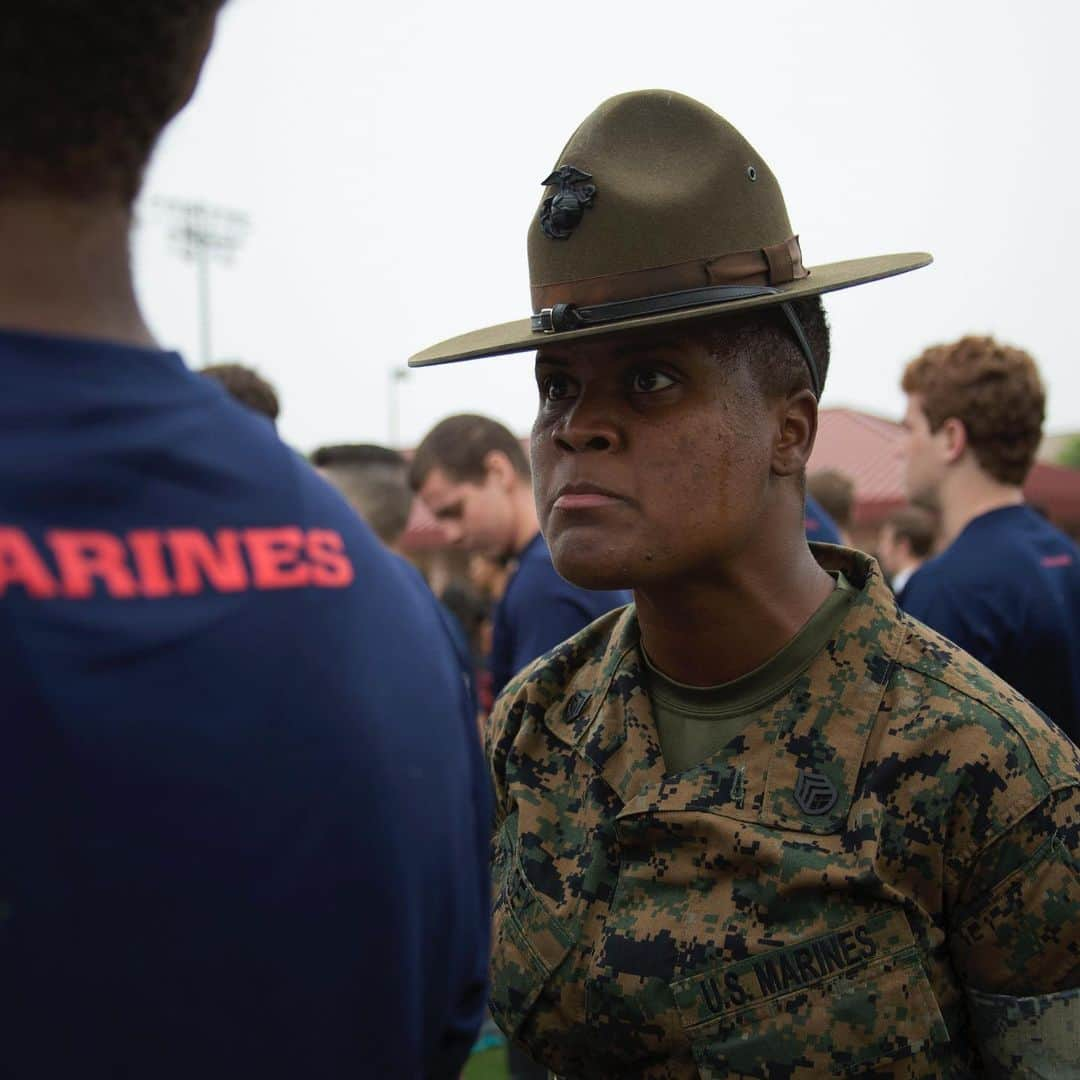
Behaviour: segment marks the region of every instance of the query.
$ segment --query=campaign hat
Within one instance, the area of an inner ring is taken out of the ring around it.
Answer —
[[[798,235],[793,232],[780,186],[764,159],[732,124],[698,101],[671,91],[645,90],[618,95],[601,104],[574,132],[551,172],[543,178],[544,192],[529,225],[528,247],[532,316],[468,332],[427,348],[408,360],[415,367],[532,350],[547,344],[632,331],[779,304],[794,323],[789,302],[900,274],[930,264],[932,256],[921,252],[879,255],[806,267]]]

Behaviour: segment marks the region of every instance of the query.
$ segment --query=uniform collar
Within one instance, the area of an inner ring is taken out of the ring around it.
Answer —
[[[724,782],[726,771],[716,759],[675,776],[667,777],[648,695],[635,608],[625,608],[604,644],[578,667],[558,705],[545,713],[545,724],[551,732],[594,766],[622,803],[626,814],[650,810],[709,809],[753,819],[775,826],[819,833],[835,831],[846,818],[862,759],[892,667],[904,637],[894,598],[874,560],[859,552],[830,545],[810,545],[820,565],[829,572],[842,571],[860,592],[835,636],[788,691],[765,711],[754,727],[762,739],[726,772],[740,767],[744,774],[738,785]],[[803,773],[811,777],[824,777],[837,793],[836,803],[825,813],[807,814],[794,794]],[[730,806],[719,802],[746,783],[746,795]]]

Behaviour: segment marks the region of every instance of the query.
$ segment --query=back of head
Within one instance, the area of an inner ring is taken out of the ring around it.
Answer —
[[[6,13],[0,25],[0,198],[47,195],[81,199],[103,199],[129,206],[137,193],[146,163],[163,128],[189,99],[212,36],[214,18],[225,0],[34,0]]]
[[[413,489],[418,491],[434,469],[441,469],[451,481],[458,483],[481,483],[485,477],[487,456],[497,451],[507,457],[520,477],[527,480],[530,475],[529,462],[518,440],[508,428],[491,418],[474,414],[459,414],[441,421],[425,437],[415,452],[410,466],[409,477]]]
[[[841,529],[850,529],[853,512],[855,492],[854,481],[847,475],[838,469],[823,469],[809,474],[807,478],[807,488],[809,492],[833,519]]]
[[[891,528],[894,542],[906,541],[912,554],[916,559],[925,560],[932,553],[937,530],[937,521],[934,515],[924,508],[912,505],[899,509],[888,516],[883,524]]]
[[[400,540],[406,529],[411,509],[412,495],[408,481],[408,467],[403,457],[393,449],[371,444],[337,444],[319,448],[311,456],[312,462],[341,493],[355,510],[369,525],[383,543],[392,547]]]
[[[220,364],[208,366],[200,370],[200,374],[212,379],[220,384],[237,401],[273,421],[278,418],[280,411],[279,399],[273,386],[252,369],[240,364]]]
[[[1045,408],[1045,393],[1035,361],[1025,351],[996,342],[993,338],[968,336],[952,344],[931,347],[907,366],[901,383],[906,393],[917,397],[932,431],[937,431],[950,417],[962,421],[972,451],[981,469],[1001,484],[1023,485],[1041,442]]]

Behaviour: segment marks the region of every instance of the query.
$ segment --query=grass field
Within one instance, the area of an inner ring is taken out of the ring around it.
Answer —
[[[493,1049],[472,1055],[463,1071],[461,1080],[506,1080],[509,1074],[505,1047],[498,1047]]]

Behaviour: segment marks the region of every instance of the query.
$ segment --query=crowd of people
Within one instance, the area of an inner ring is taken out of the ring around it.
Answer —
[[[363,443],[324,446],[305,459],[277,437],[278,395],[254,370],[226,364],[195,372],[156,342],[136,301],[129,250],[132,205],[157,137],[195,91],[221,5],[69,1],[22,6],[0,42],[0,525],[3,752],[0,756],[0,1073],[16,1077],[458,1077],[488,1016],[512,1043],[511,1075],[562,1078],[1076,1076],[1080,1055],[1080,549],[1022,497],[1043,429],[1046,390],[1025,351],[979,336],[927,349],[902,372],[908,505],[882,524],[874,557],[851,547],[859,493],[843,474],[808,472],[831,352],[822,294],[926,267],[921,252],[807,267],[772,170],[743,136],[704,104],[665,90],[620,94],[589,114],[560,155],[529,226],[532,315],[440,343],[411,358],[416,367],[534,349],[539,405],[528,454],[504,425],[476,413],[441,420],[410,454]],[[421,499],[457,560],[425,564],[406,544],[412,501]]]

